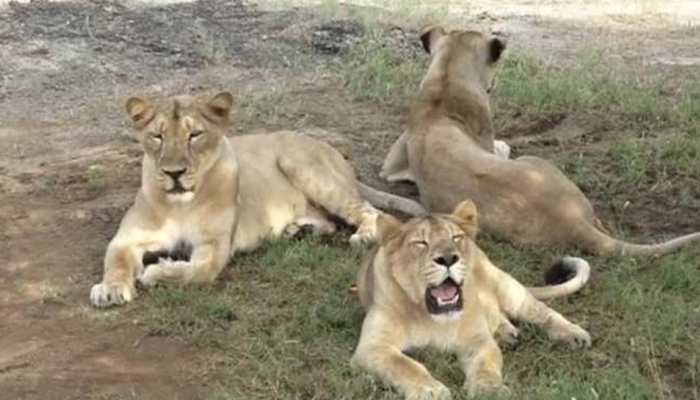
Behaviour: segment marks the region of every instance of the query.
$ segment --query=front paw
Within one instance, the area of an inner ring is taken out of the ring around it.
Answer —
[[[498,341],[512,348],[518,344],[519,340],[519,331],[508,319],[504,319],[496,330],[495,335]]]
[[[569,324],[564,328],[560,328],[555,331],[550,333],[550,335],[553,339],[564,342],[575,348],[586,348],[590,347],[592,341],[589,333],[578,325],[574,324]]]
[[[504,159],[509,159],[511,151],[510,147],[506,142],[498,140],[494,140],[494,154]]]
[[[421,386],[406,391],[405,396],[406,400],[448,400],[452,398],[449,389],[439,381],[433,381],[431,383]]]
[[[376,240],[376,234],[368,230],[357,230],[354,234],[350,236],[349,240],[350,244],[355,246],[359,246],[372,243]]]
[[[175,261],[168,259],[160,259],[158,263],[149,265],[138,278],[138,281],[142,284],[147,287],[153,286],[160,282],[187,282],[191,281],[194,271],[193,265],[189,262],[185,261]]]
[[[132,301],[136,296],[136,289],[132,284],[124,283],[103,283],[105,282],[92,286],[90,297],[91,302],[95,307],[102,308],[108,307],[114,305],[121,305]]]

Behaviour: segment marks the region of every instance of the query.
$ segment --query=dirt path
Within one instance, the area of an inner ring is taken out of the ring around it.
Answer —
[[[138,187],[140,150],[130,139],[120,110],[126,96],[133,93],[190,90],[190,78],[220,53],[235,54],[230,69],[257,67],[273,68],[287,66],[273,53],[282,51],[288,59],[295,54],[278,42],[262,49],[250,41],[260,35],[260,28],[273,33],[279,20],[266,21],[263,15],[234,1],[223,5],[214,1],[149,8],[127,8],[117,2],[12,4],[0,12],[0,116],[0,194],[0,251],[4,256],[0,276],[0,399],[60,399],[111,398],[191,399],[200,397],[201,385],[190,380],[197,354],[184,344],[167,338],[146,337],[125,308],[118,316],[91,309],[86,301],[90,285],[100,279],[103,250]]]
[[[346,150],[368,181],[376,182],[376,167],[391,138],[400,132],[404,118],[391,109],[355,103],[303,68],[310,50],[294,27],[300,15],[292,11],[264,12],[238,1],[202,1],[145,8],[112,1],[64,2],[0,3],[0,252],[3,256],[0,271],[0,399],[66,399],[111,398],[184,399],[205,397],[206,387],[194,379],[192,370],[199,361],[198,351],[174,339],[146,336],[138,323],[136,305],[109,312],[92,310],[88,304],[88,288],[100,279],[104,249],[139,185],[140,147],[131,138],[121,107],[131,94],[167,94],[214,88],[247,88],[270,84],[291,85],[299,98],[309,97],[297,114],[285,116],[292,126],[321,127],[343,133],[350,141]],[[688,38],[693,30],[675,28],[637,37],[635,60],[647,60],[651,50],[655,60],[695,60],[700,51]],[[560,35],[546,47],[537,39],[539,52],[565,53],[569,43],[581,41],[581,35],[568,27],[539,26],[536,18],[523,26],[504,14],[482,23],[527,38],[544,38],[553,31]],[[612,40],[616,31],[602,30],[598,35]],[[648,40],[652,35],[657,44],[650,49]],[[345,119],[349,109],[354,116],[352,122]]]

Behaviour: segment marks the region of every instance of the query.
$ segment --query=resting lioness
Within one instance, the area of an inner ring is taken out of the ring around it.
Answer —
[[[308,224],[321,233],[332,233],[336,227],[329,217],[335,216],[358,228],[350,241],[370,240],[375,236],[377,211],[366,199],[382,207],[391,207],[412,214],[425,212],[418,203],[371,189],[357,182],[351,167],[336,150],[324,143],[293,132],[242,136],[229,139],[223,135],[229,126],[233,97],[225,91],[213,97],[177,97],[160,107],[140,98],[129,98],[126,108],[137,129],[145,154],[142,164],[142,183],[134,204],[125,215],[117,232],[107,248],[102,282],[93,286],[90,297],[93,304],[100,307],[129,302],[136,296],[135,280],[149,286],[161,281],[188,282],[206,282],[214,280],[235,251],[253,249],[266,237],[274,237],[286,232],[293,233]]]
[[[492,85],[497,63],[505,46],[499,39],[486,37],[480,33],[469,31],[454,31],[447,33],[442,27],[427,27],[422,31],[421,38],[425,48],[431,55],[431,63],[410,110],[408,129],[391,148],[380,175],[389,180],[409,180],[417,183],[422,204],[431,211],[448,212],[463,198],[472,198],[479,207],[484,231],[516,243],[547,245],[573,245],[596,254],[614,253],[639,255],[668,253],[691,241],[700,239],[700,233],[694,233],[657,245],[636,245],[612,238],[603,231],[590,203],[576,185],[549,162],[536,157],[524,156],[511,161],[507,159],[508,148],[500,142],[495,155],[488,93]]]
[[[414,218],[403,225],[388,214],[380,216],[377,223],[379,245],[363,264],[358,276],[358,291],[363,305],[367,310],[359,342],[352,359],[352,364],[366,369],[394,385],[410,399],[449,399],[449,390],[429,374],[424,366],[402,352],[413,347],[432,346],[457,353],[466,376],[465,387],[470,395],[492,390],[504,390],[501,374],[502,356],[493,334],[517,337],[517,329],[510,323],[509,318],[529,321],[542,327],[552,339],[561,340],[577,347],[590,345],[590,334],[535,298],[540,296],[548,298],[575,292],[587,281],[589,265],[583,259],[567,257],[562,261],[577,272],[577,284],[527,289],[509,275],[493,265],[474,241],[477,230],[476,206],[467,199],[458,205],[452,215],[438,214]]]

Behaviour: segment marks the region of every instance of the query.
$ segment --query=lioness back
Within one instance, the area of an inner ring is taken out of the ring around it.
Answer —
[[[647,255],[667,254],[693,242],[700,242],[700,232],[691,233],[661,243],[648,245],[627,242],[610,236],[595,215],[593,207],[582,191],[554,164],[538,157],[524,156],[511,160],[508,146],[503,142],[496,146],[489,97],[505,44],[498,38],[473,31],[447,30],[438,26],[426,27],[421,39],[424,48],[431,56],[429,67],[410,108],[407,132],[396,141],[387,155],[380,176],[391,181],[407,179],[417,184],[422,204],[432,212],[448,212],[464,198],[470,198],[479,205],[483,230],[514,243],[546,246],[563,245],[574,246],[596,254]]]

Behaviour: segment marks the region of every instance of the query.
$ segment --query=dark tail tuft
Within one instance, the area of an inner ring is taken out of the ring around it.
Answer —
[[[562,258],[546,270],[544,274],[544,278],[546,285],[556,285],[564,283],[574,278],[577,272],[575,267],[569,263],[564,262]]]

